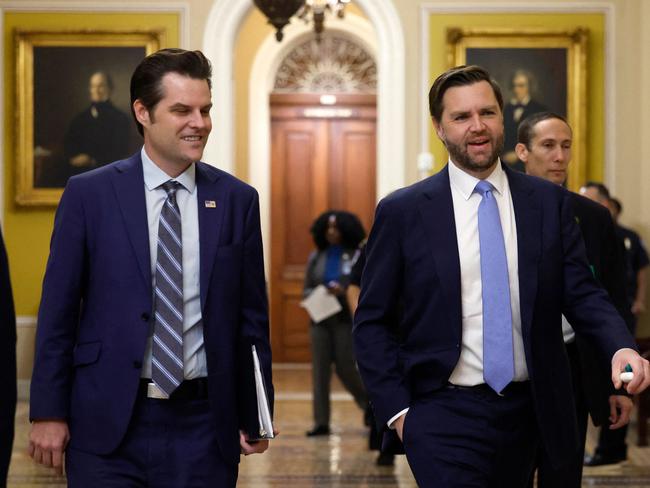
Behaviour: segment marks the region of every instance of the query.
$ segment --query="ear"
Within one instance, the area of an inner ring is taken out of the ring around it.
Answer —
[[[142,126],[147,127],[151,123],[149,111],[141,101],[138,99],[133,102],[133,107],[136,118]]]
[[[440,123],[433,117],[432,118],[432,123],[435,131],[440,140],[444,142],[445,138],[444,137],[444,129],[442,128]]]
[[[516,152],[518,158],[525,163],[527,162],[528,156],[528,150],[526,146],[522,143],[517,143],[515,147],[515,154]]]

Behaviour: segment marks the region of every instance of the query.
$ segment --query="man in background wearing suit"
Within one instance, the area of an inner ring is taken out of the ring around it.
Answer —
[[[612,364],[612,382],[621,387],[620,373],[629,362],[636,377],[627,387],[630,393],[638,392],[650,384],[650,365],[632,348],[636,347],[624,324],[589,269],[568,192],[560,186],[516,172],[501,164],[498,157],[503,145],[503,101],[499,87],[482,67],[463,65],[441,74],[432,86],[428,99],[435,129],[449,152],[450,162],[440,173],[388,196],[379,203],[367,247],[367,259],[355,321],[354,334],[357,360],[380,426],[395,428],[402,441],[412,470],[420,486],[523,487],[528,481],[539,444],[546,450],[554,466],[559,467],[579,449],[569,366],[561,328],[561,314]]]
[[[271,391],[267,306],[258,202],[256,190],[226,173],[199,161],[211,129],[210,63],[201,52],[167,48],[143,59],[131,78],[131,107],[145,146],[134,156],[69,179],[57,211],[38,320],[35,363],[31,387],[31,417],[30,452],[36,462],[61,470],[64,450],[69,486],[218,487],[236,486],[239,455],[265,451],[269,441],[249,442],[247,431],[255,430],[257,415],[250,346],[255,345]]]
[[[5,487],[11,457],[14,435],[14,423],[17,395],[16,362],[16,324],[14,306],[10,281],[8,261],[2,234],[0,233],[0,361],[0,385],[2,385],[2,395],[0,395],[0,487]]]
[[[590,348],[589,344],[577,337],[568,321],[563,317],[562,328],[570,365],[579,435],[579,449],[571,463],[561,470],[554,470],[547,455],[540,451],[538,459],[538,488],[577,488],[581,486],[582,468],[589,412],[595,424],[607,426],[611,429],[619,429],[628,423],[633,404],[630,398],[613,391],[608,363],[600,360],[598,354]],[[629,314],[625,296],[624,272],[625,264],[612,219],[606,208],[576,193],[569,194],[584,241],[588,262],[596,279],[606,291],[622,317]],[[516,149],[518,158],[524,162],[527,174],[539,177],[558,185],[566,183],[568,166],[571,159],[572,131],[566,120],[560,115],[548,112],[541,112],[527,118],[520,124]]]
[[[643,249],[639,239],[632,231],[623,231],[617,222],[617,216],[615,212],[608,188],[603,183],[588,181],[580,190],[581,194],[599,204],[609,209],[615,221],[617,234],[621,245],[625,251],[625,263],[624,263],[626,278],[625,291],[627,300],[626,307],[628,328],[634,336],[636,329],[636,315],[639,311],[638,305],[644,302],[636,302],[638,284],[644,285],[643,280],[637,281],[638,277],[634,270],[639,268],[630,258],[630,253],[634,247],[638,251]],[[627,459],[627,446],[626,442],[627,426],[614,431],[604,428],[600,430],[598,442],[592,455],[586,455],[584,461],[585,466],[597,466],[617,463]],[[645,288],[639,295],[642,301],[645,297]],[[631,241],[628,237],[630,232],[636,239]],[[636,259],[644,259],[639,254]],[[647,256],[645,256],[645,264],[647,264]]]

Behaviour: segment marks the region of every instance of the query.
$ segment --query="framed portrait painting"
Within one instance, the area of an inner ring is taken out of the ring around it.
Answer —
[[[143,144],[131,116],[130,99],[130,78],[136,66],[147,55],[159,49],[163,40],[160,31],[55,31],[17,31],[15,35],[17,52],[16,81],[17,92],[16,201],[19,205],[56,205],[69,177],[126,157],[136,151]]]
[[[566,117],[573,129],[572,161],[569,167],[567,186],[575,191],[585,181],[587,156],[586,151],[587,118],[586,113],[586,78],[587,74],[586,55],[588,31],[583,28],[559,31],[534,29],[472,29],[450,28],[447,32],[447,54],[449,67],[465,64],[475,64],[486,68],[501,87],[504,99],[504,147],[500,159],[513,168],[523,171],[523,163],[517,159],[514,149],[517,138],[517,129],[520,122],[532,114],[544,111],[554,112]]]

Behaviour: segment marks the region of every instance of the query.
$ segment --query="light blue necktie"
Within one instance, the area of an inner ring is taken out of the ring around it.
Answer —
[[[483,372],[485,382],[498,394],[512,381],[514,374],[513,338],[508,271],[504,240],[497,203],[493,194],[494,187],[489,182],[482,180],[476,186],[474,190],[483,196],[478,211],[478,220],[480,251],[482,291],[483,325]]]

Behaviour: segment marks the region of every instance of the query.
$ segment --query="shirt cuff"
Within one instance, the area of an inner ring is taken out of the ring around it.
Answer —
[[[391,417],[387,423],[388,428],[393,430],[395,429],[394,424],[395,421],[400,417],[408,412],[409,408],[406,408],[401,411],[392,417]]]

